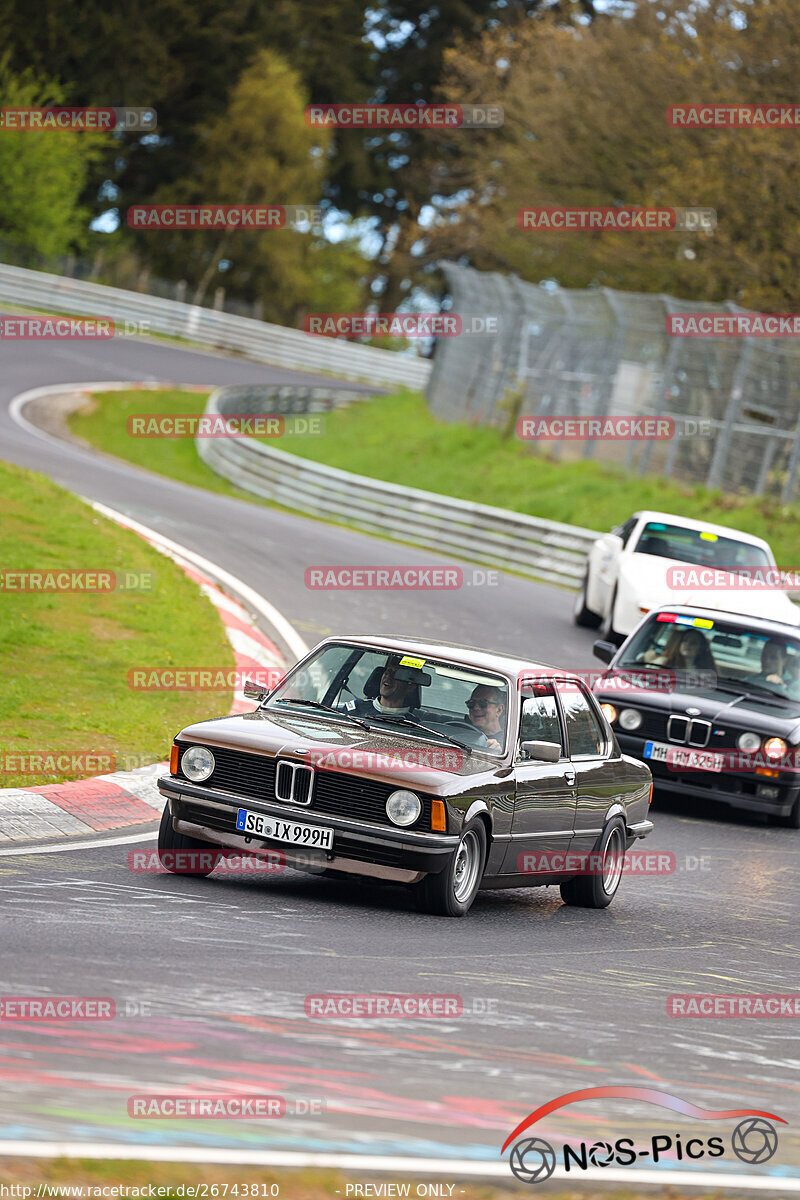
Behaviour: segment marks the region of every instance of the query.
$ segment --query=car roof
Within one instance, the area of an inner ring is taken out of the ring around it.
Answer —
[[[692,530],[712,532],[722,536],[729,537],[734,534],[738,540],[765,548],[770,549],[768,542],[761,538],[732,527],[723,526],[709,522],[685,517],[675,514],[646,510],[641,510],[631,515],[651,521],[675,524]]]
[[[579,677],[579,672],[566,670],[550,664],[466,645],[433,640],[420,640],[406,637],[375,635],[332,635],[317,644],[316,650],[327,644],[344,642],[404,653],[418,657],[450,660],[462,666],[514,676],[521,672],[533,669],[545,675],[563,678]]]
[[[660,612],[665,612],[688,616],[700,616],[712,620],[723,620],[727,623],[746,627],[754,632],[776,632],[793,635],[796,640],[800,640],[800,628],[787,622],[783,622],[768,618],[763,618],[696,605],[680,605],[662,604],[652,609],[648,615],[650,618]]]

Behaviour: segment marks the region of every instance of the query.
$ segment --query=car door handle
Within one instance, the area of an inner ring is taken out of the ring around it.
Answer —
[[[566,768],[564,774],[565,782],[570,786],[574,786],[576,778],[575,771],[571,768]]]

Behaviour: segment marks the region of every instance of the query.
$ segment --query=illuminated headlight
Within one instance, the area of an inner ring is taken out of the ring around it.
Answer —
[[[408,826],[414,823],[420,815],[422,806],[420,800],[413,792],[405,790],[399,790],[392,793],[386,801],[386,811],[389,818],[394,824],[401,826]]]
[[[617,711],[614,705],[607,703],[602,703],[600,707],[609,724],[613,724],[617,718]]]
[[[619,723],[622,728],[627,731],[632,731],[638,728],[642,723],[642,715],[638,710],[631,708],[624,708],[619,715]]]
[[[788,750],[787,744],[782,738],[776,737],[765,740],[763,747],[764,753],[767,758],[777,760],[784,756]]]
[[[183,772],[188,779],[194,782],[201,782],[209,778],[215,767],[215,760],[211,751],[205,747],[196,745],[188,748],[184,753],[181,760],[181,765]]]
[[[751,753],[760,749],[761,745],[761,738],[758,734],[751,732],[745,732],[740,735],[737,741],[737,747],[743,751]]]

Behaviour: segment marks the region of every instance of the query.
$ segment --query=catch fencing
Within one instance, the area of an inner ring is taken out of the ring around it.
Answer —
[[[665,295],[634,294],[604,289],[578,291],[538,285],[445,262],[443,266],[454,312],[496,318],[497,332],[479,337],[439,339],[427,391],[430,409],[438,419],[509,427],[519,416],[666,416],[676,419],[679,435],[665,441],[587,441],[580,443],[543,442],[546,451],[557,458],[574,453],[688,483],[700,483],[734,493],[765,494],[790,502],[796,495],[800,462],[800,345],[797,338],[677,337],[666,334],[667,315],[684,312],[741,313],[737,305],[680,301]]]

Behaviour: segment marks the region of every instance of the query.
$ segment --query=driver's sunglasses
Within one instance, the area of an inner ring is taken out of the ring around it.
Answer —
[[[466,707],[471,710],[476,707],[485,708],[493,702],[487,699],[482,699],[480,700],[470,700],[466,702]]]

